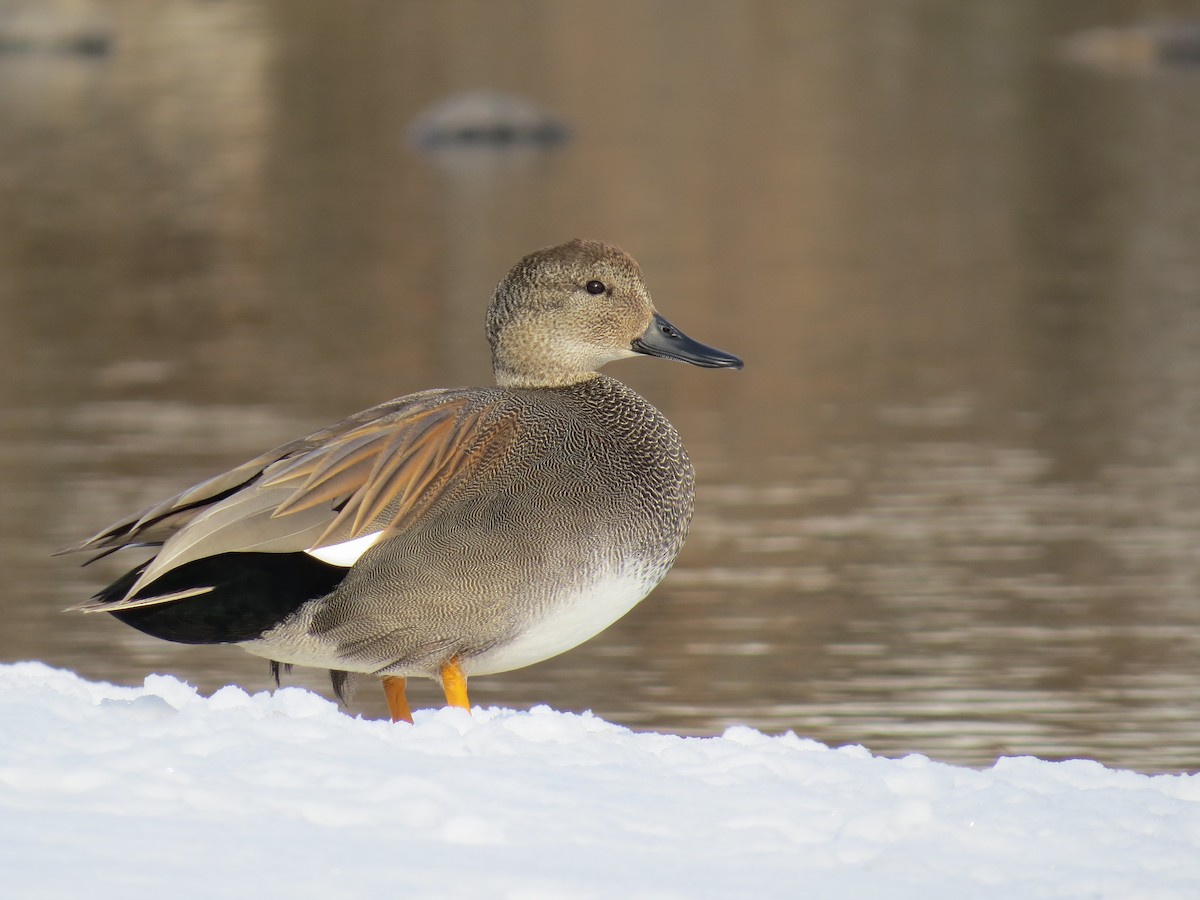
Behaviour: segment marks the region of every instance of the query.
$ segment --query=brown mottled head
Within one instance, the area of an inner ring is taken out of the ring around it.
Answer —
[[[588,379],[609,361],[641,353],[717,367],[741,367],[741,360],[688,339],[656,313],[637,262],[621,249],[600,242],[577,240],[534,252],[520,261],[497,286],[487,316],[486,332],[492,348],[494,372],[499,385],[510,387],[548,387],[568,385]]]

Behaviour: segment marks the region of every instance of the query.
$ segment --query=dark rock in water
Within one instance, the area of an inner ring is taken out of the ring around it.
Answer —
[[[108,35],[97,33],[85,33],[77,36],[62,45],[63,52],[67,52],[82,56],[92,56],[96,57],[105,56],[112,50],[112,40]]]
[[[0,9],[0,54],[9,55],[66,56],[97,58],[106,56],[112,51],[113,39],[110,29],[100,16],[76,12],[72,7],[51,3],[26,3]]]
[[[1115,28],[1094,28],[1075,33],[1064,40],[1061,46],[1063,58],[1071,62],[1115,71],[1142,72],[1171,67],[1200,67],[1200,21],[1174,21]]]
[[[408,130],[409,138],[418,146],[428,149],[459,147],[504,148],[519,146],[555,146],[568,140],[571,132],[561,120],[529,100],[518,96],[493,91],[473,91],[452,96],[428,108],[416,117]]]
[[[1200,66],[1200,22],[1187,28],[1181,27],[1168,33],[1161,35],[1158,45],[1158,57],[1164,63]]]

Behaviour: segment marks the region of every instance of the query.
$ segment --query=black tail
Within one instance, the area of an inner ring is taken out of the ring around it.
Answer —
[[[162,639],[189,644],[234,643],[255,639],[275,626],[309,600],[329,595],[345,577],[349,569],[329,564],[303,553],[255,553],[231,552],[190,562],[167,572],[137,593],[139,598],[210,586],[206,593],[158,604],[115,611],[111,614],[140,631]],[[143,563],[100,592],[96,598],[113,601],[123,598],[149,563]]]

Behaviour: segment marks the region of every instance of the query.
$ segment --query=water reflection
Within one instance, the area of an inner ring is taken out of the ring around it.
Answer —
[[[137,3],[41,5],[69,35],[73,10],[109,41],[106,54],[0,53],[0,561],[7,575],[0,659],[40,658],[96,678],[136,683],[149,671],[173,671],[210,691],[231,680],[256,690],[270,686],[263,663],[232,648],[173,647],[108,620],[59,613],[122,568],[110,559],[82,571],[47,555],[125,513],[305,430],[400,392],[488,379],[481,320],[490,286],[522,252],[580,234],[617,241],[640,257],[660,308],[690,332],[745,356],[749,368],[731,378],[630,361],[612,368],[669,413],[687,440],[701,477],[695,531],[674,573],[650,600],[600,638],[557,660],[475,684],[476,702],[586,708],[631,725],[706,734],[731,722],[978,764],[1004,753],[1089,757],[1152,771],[1200,766],[1200,562],[1200,304],[1200,80],[1193,72],[1151,68],[1120,74],[1064,64],[1054,51],[1064,37],[1125,13],[1123,4],[964,4],[933,16],[890,4],[707,3],[684,20],[673,3],[438,3],[209,3],[173,0],[148,13]],[[436,166],[404,140],[411,118],[445,95],[480,87],[526,94],[568,120],[574,140],[560,150],[482,166]],[[620,47],[620,65],[590,64],[586,48]],[[383,714],[373,689],[354,708]],[[324,689],[319,672],[292,679]]]

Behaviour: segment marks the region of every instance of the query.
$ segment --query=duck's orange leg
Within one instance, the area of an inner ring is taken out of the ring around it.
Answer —
[[[442,667],[440,673],[441,681],[447,704],[469,710],[470,706],[467,690],[467,678],[456,659],[452,659]]]
[[[406,697],[406,678],[398,676],[385,675],[381,678],[391,718],[393,722],[403,721],[413,723],[411,710]]]

